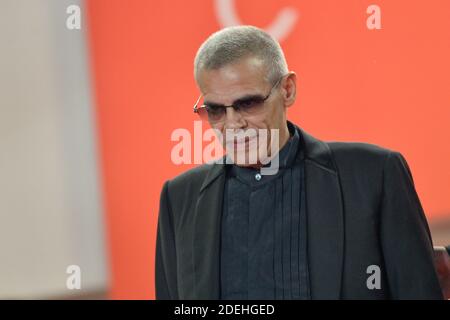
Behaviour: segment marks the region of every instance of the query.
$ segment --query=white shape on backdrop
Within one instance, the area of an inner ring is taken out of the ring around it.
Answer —
[[[290,33],[294,28],[299,16],[299,12],[294,8],[290,7],[286,7],[280,10],[272,22],[267,26],[262,28],[280,42],[287,38]],[[227,27],[246,24],[250,24],[242,21],[239,17],[236,8],[234,0],[215,0],[215,10],[219,22],[222,27]]]

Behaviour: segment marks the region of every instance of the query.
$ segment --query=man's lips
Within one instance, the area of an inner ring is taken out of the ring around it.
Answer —
[[[232,148],[238,150],[236,151],[241,151],[256,148],[257,146],[257,142],[258,140],[256,136],[251,138],[247,137],[243,139],[235,139],[227,141],[227,148]]]
[[[237,144],[241,143],[248,142],[257,138],[257,135],[247,135],[243,134],[241,135],[231,135],[229,139],[228,137],[226,140],[227,143],[237,143]]]

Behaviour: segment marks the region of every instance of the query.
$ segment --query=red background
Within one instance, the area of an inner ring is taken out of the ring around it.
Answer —
[[[447,168],[450,160],[449,138],[450,100],[450,2],[446,0],[423,1],[365,1],[361,0],[333,1],[271,1],[243,0],[234,1],[242,23],[264,27],[271,22],[276,12],[289,5],[300,13],[295,28],[282,43],[290,69],[296,71],[299,78],[297,103],[289,111],[288,118],[313,135],[324,140],[363,141],[377,144],[400,151],[407,159],[414,176],[416,187],[429,220],[437,219],[450,213],[450,172]],[[140,299],[154,298],[154,248],[160,190],[164,181],[192,166],[174,166],[170,159],[170,152],[175,143],[169,138],[175,128],[193,129],[192,106],[199,93],[193,79],[193,60],[197,49],[207,36],[221,28],[214,7],[214,1],[87,0],[90,51],[99,135],[111,273],[111,298]],[[381,9],[382,30],[370,30],[366,27],[367,7],[376,3]]]

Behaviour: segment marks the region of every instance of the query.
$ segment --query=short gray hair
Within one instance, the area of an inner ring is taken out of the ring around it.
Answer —
[[[289,71],[284,54],[279,44],[274,38],[264,31],[254,26],[235,26],[226,28],[212,34],[200,47],[197,52],[194,62],[194,77],[198,84],[198,75],[200,70],[210,70],[219,69],[224,66],[245,57],[252,56],[259,58],[265,63],[269,70],[268,81],[274,83]]]

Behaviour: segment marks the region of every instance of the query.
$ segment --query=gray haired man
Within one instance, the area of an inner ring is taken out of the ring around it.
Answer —
[[[211,35],[198,50],[194,65],[194,76],[201,93],[193,110],[220,135],[228,154],[232,154],[230,162],[201,165],[166,182],[161,193],[156,252],[156,297],[160,299],[443,299],[433,261],[432,243],[427,223],[406,161],[400,153],[374,145],[364,143],[324,142],[314,137],[287,119],[286,112],[296,101],[296,74],[289,70],[281,47],[270,35],[251,25],[223,29]],[[261,175],[262,170],[276,157],[279,167],[275,174]],[[255,132],[241,139],[230,139],[230,132]],[[265,151],[252,162],[249,155],[262,147]],[[269,132],[265,143],[259,143],[260,132]],[[244,156],[244,161],[236,161],[239,154]],[[272,148],[275,139],[277,148]]]

